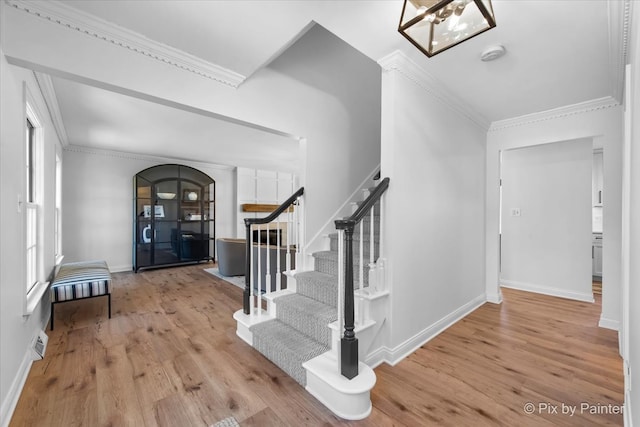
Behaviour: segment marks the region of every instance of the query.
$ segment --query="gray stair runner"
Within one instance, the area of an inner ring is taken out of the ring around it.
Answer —
[[[331,331],[328,325],[337,319],[338,286],[337,281],[337,232],[330,235],[330,250],[313,253],[315,260],[315,271],[300,272],[296,274],[297,292],[275,298],[276,310],[276,319],[255,325],[250,328],[253,335],[253,346],[265,356],[303,386],[306,386],[306,372],[301,364],[329,350],[331,346]],[[370,214],[363,219],[364,227],[363,239],[364,247],[364,284],[368,284],[368,268],[370,245]],[[353,238],[354,260],[354,282],[359,282],[359,226],[356,226]],[[379,228],[379,218],[376,212],[374,228],[374,251],[378,254]]]

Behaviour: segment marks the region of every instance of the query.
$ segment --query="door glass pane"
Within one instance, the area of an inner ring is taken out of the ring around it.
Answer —
[[[154,240],[154,264],[165,264],[177,262],[179,260],[178,253],[177,239],[178,231],[178,223],[175,221],[155,221]]]

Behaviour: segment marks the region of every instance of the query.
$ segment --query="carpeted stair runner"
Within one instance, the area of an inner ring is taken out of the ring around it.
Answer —
[[[253,335],[253,347],[278,366],[303,386],[306,386],[306,372],[302,365],[305,362],[329,350],[329,347],[321,344],[289,325],[288,325],[276,319],[250,327]]]
[[[328,325],[337,319],[338,282],[337,277],[338,268],[337,233],[330,234],[330,250],[313,253],[315,260],[315,271],[300,272],[295,275],[298,293],[281,296],[274,299],[276,306],[276,319],[254,325],[250,329],[253,336],[253,346],[265,356],[303,386],[306,386],[306,370],[301,366],[305,362],[331,349],[331,331]],[[370,226],[371,218],[369,214],[363,219],[364,227],[363,237],[364,267],[364,285],[368,284],[368,268],[370,245]],[[354,281],[359,281],[359,226],[356,226],[353,238],[354,260]],[[379,239],[379,218],[376,213],[374,217],[374,251],[377,256]]]

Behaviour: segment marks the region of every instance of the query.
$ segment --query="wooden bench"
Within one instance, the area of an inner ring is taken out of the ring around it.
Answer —
[[[54,330],[54,310],[55,304],[89,298],[104,296],[108,296],[108,315],[111,319],[111,301],[110,286],[111,276],[107,265],[105,261],[85,261],[81,262],[67,263],[62,265],[56,275],[50,289],[51,303],[51,324],[50,329]]]

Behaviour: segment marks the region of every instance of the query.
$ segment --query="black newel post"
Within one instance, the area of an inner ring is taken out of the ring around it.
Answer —
[[[354,304],[353,251],[352,253],[354,224],[350,224],[345,229],[345,281],[344,334],[341,340],[341,374],[347,378],[351,379],[358,375],[358,341],[355,335],[354,328]]]
[[[243,310],[244,314],[250,314],[250,291],[251,269],[251,247],[250,243],[251,235],[251,224],[245,220],[246,232],[246,250],[245,273],[245,287],[243,293]]]

